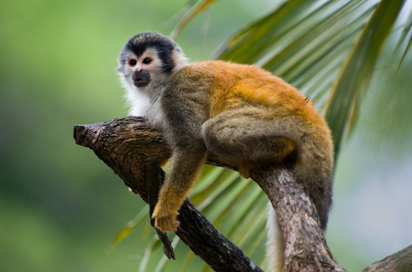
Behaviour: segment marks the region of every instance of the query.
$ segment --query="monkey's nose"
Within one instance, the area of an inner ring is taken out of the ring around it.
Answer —
[[[133,74],[133,81],[135,86],[138,87],[142,87],[147,86],[150,82],[150,72],[147,70],[141,69],[139,70],[135,70]]]

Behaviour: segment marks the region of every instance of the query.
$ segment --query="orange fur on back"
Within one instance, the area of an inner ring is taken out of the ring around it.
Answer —
[[[213,87],[210,91],[212,92],[210,105],[211,109],[211,117],[215,116],[229,108],[233,108],[243,103],[248,103],[254,106],[259,105],[275,108],[280,104],[289,112],[294,112],[300,115],[305,119],[313,119],[312,111],[314,110],[312,104],[308,102],[305,96],[301,94],[298,90],[281,79],[264,70],[259,67],[251,65],[244,65],[220,61],[207,61],[190,64],[190,69],[201,72],[204,76],[205,74],[213,77],[214,81]]]

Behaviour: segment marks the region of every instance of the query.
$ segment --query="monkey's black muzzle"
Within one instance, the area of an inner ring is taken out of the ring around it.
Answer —
[[[150,72],[147,70],[135,70],[133,73],[133,81],[135,86],[138,87],[143,87],[147,86],[150,82],[150,77],[151,79]]]

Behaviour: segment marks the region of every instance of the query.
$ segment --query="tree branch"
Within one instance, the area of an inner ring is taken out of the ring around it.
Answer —
[[[277,213],[285,241],[285,262],[283,271],[346,271],[333,260],[332,255],[325,241],[320,225],[316,208],[306,192],[302,184],[298,183],[287,169],[279,167],[268,169],[259,169],[251,174],[252,179],[256,182],[268,196]]]
[[[151,203],[150,197],[157,199],[157,195],[153,195],[152,184],[158,188],[157,173],[164,178],[164,173],[153,164],[160,158],[167,158],[171,155],[164,143],[160,132],[150,128],[143,118],[133,117],[127,117],[90,125],[78,125],[74,127],[74,137],[77,144],[91,148],[99,158],[105,162],[124,182],[133,192],[139,194],[146,203]],[[178,218],[180,225],[176,233],[191,249],[194,253],[198,255],[216,271],[251,271],[261,272],[262,270],[247,257],[238,247],[216,230],[203,214],[198,211],[187,198],[179,211]],[[164,247],[166,256],[174,258],[165,242]]]
[[[380,261],[374,263],[364,270],[362,272],[405,272],[412,271],[412,245],[394,254],[387,257]]]
[[[152,211],[157,201],[158,192],[164,179],[164,174],[157,162],[159,158],[169,158],[171,153],[164,143],[160,132],[151,128],[142,117],[126,117],[90,125],[75,125],[74,130],[74,137],[77,144],[88,147],[116,173],[133,192],[139,194],[145,202],[149,203]],[[315,206],[302,185],[295,180],[292,173],[287,169],[281,166],[262,169],[256,169],[251,172],[251,176],[268,196],[276,211],[286,244],[284,271],[346,271],[335,262],[323,236]],[[216,271],[262,271],[235,245],[214,228],[212,224],[187,199],[179,211],[178,218],[180,225],[176,234],[198,255]],[[236,170],[236,166],[224,161],[211,153],[206,163]],[[166,256],[174,259],[174,253],[166,234],[157,232],[163,243]],[[412,248],[407,248],[402,254],[392,255],[399,258],[411,254]],[[384,271],[372,268],[373,264],[367,271]],[[380,262],[389,262],[395,259],[388,258]],[[411,265],[410,261],[402,264]]]

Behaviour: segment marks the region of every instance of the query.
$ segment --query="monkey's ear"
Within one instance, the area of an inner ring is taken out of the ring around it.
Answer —
[[[183,54],[183,52],[181,48],[180,47],[176,45],[176,48],[175,46],[174,51],[179,52],[177,53]]]

